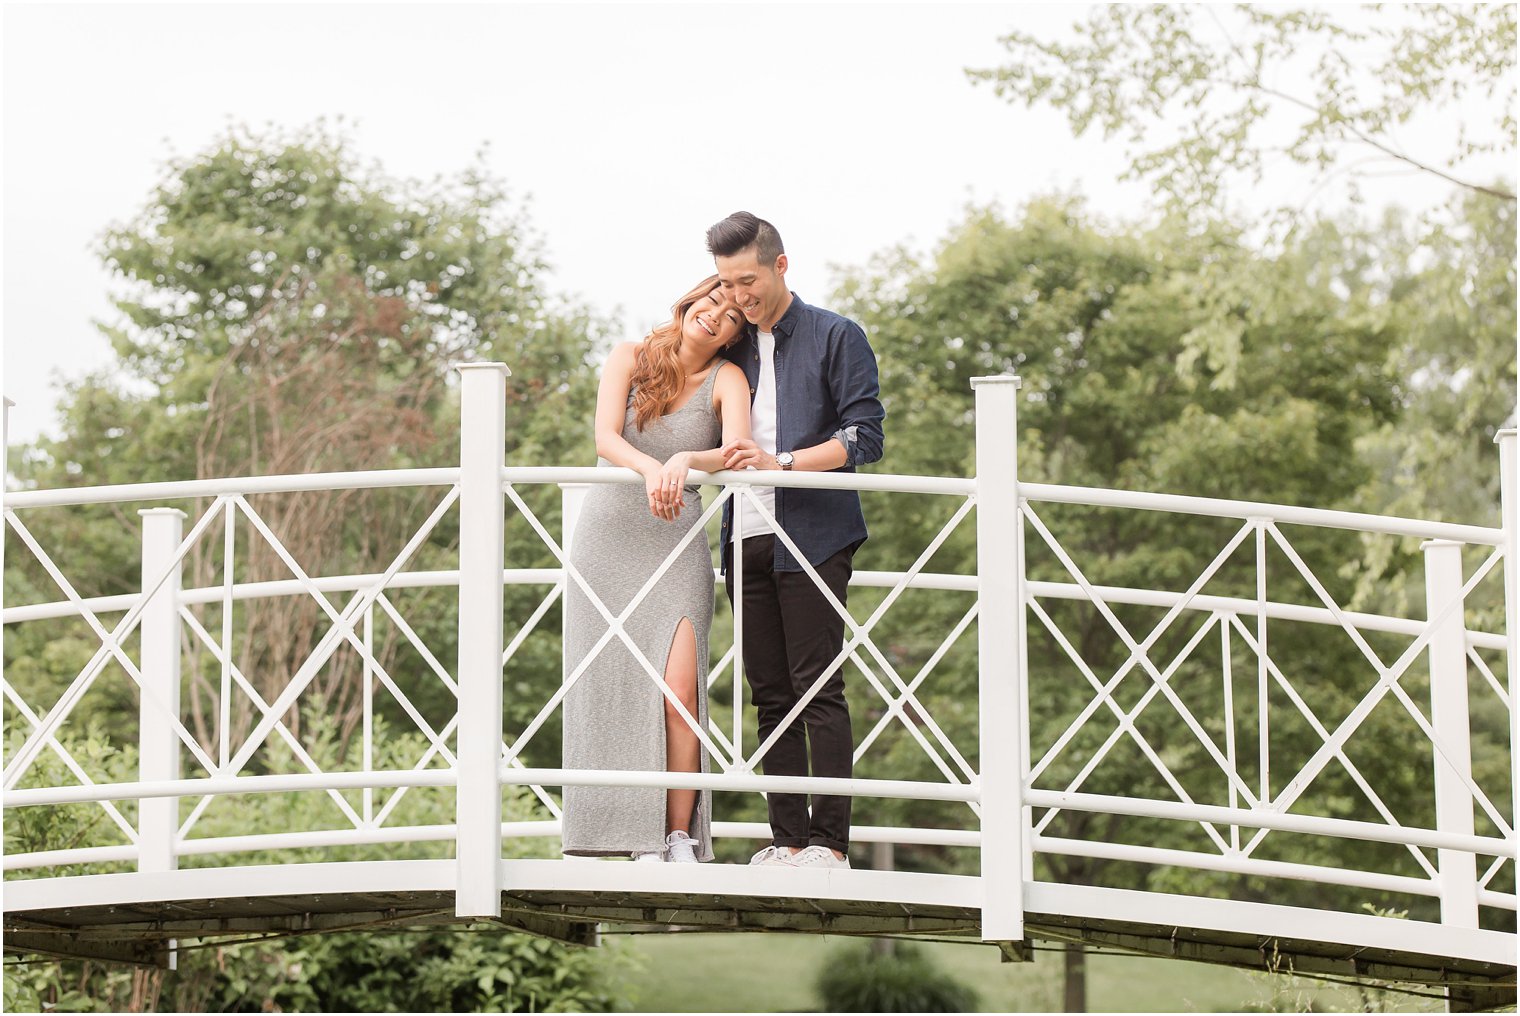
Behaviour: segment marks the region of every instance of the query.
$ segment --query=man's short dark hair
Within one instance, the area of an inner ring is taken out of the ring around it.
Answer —
[[[784,253],[784,246],[778,232],[772,224],[746,211],[740,211],[732,214],[709,228],[706,235],[708,250],[715,257],[733,256],[752,246],[756,249],[757,260],[764,265],[774,265],[778,256]]]

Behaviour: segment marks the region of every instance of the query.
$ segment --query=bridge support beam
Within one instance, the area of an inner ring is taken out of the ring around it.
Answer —
[[[1022,522],[1017,475],[1017,398],[1021,380],[1017,376],[973,377],[976,415],[976,459],[979,699],[982,923],[983,940],[1017,943],[1025,939],[1023,898],[1025,855],[1023,787],[1025,769],[1023,737],[1026,691],[1024,658]]]
[[[503,363],[460,364],[461,386],[458,627],[458,694],[456,824],[456,917],[501,917],[501,789],[499,771],[502,756],[504,504],[502,477],[505,440],[505,379],[511,373]]]
[[[170,567],[183,536],[184,512],[169,507],[139,510],[142,521],[141,588],[148,591],[167,568],[170,574],[153,593],[142,613],[140,670],[145,687],[140,697],[139,734],[139,779],[145,783],[180,779],[180,742],[171,720],[179,714],[181,678],[181,622],[178,611],[182,565]],[[177,869],[178,797],[153,797],[139,801],[138,836],[138,870],[145,872],[165,872]]]
[[[1470,836],[1474,833],[1473,799],[1467,785],[1471,778],[1471,759],[1468,697],[1465,618],[1461,596],[1463,581],[1461,543],[1447,540],[1434,540],[1424,543],[1428,618],[1440,619],[1428,644],[1432,722],[1437,741],[1433,748],[1436,825],[1439,832]],[[1438,862],[1442,924],[1468,928],[1478,928],[1476,856],[1470,852],[1439,849]]]

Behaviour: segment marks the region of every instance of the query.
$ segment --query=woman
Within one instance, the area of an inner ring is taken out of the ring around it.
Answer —
[[[669,323],[653,330],[642,343],[625,343],[612,350],[601,377],[595,422],[599,465],[629,467],[644,476],[644,490],[622,483],[594,485],[584,503],[569,552],[571,562],[613,616],[619,616],[702,514],[699,487],[686,483],[688,469],[721,470],[720,444],[750,436],[749,391],[743,371],[718,355],[743,335],[745,320],[712,276],[680,298]],[[616,635],[599,650],[564,698],[564,765],[565,769],[707,771],[707,762],[694,731]],[[565,787],[561,849],[568,855],[632,855],[636,860],[689,862],[712,860],[710,793],[652,788]],[[694,536],[623,625],[626,632],[702,730],[707,722],[708,631],[712,617],[714,589],[711,552],[704,534]],[[608,629],[605,620],[573,580],[566,594],[565,677],[575,672]]]

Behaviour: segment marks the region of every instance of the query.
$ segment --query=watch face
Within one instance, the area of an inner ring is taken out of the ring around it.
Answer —
[[[788,452],[783,452],[776,456],[778,464],[785,468],[790,468],[793,464],[794,459],[792,453]]]

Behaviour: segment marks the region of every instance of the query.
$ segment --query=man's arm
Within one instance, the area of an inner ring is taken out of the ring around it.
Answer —
[[[840,429],[833,434],[831,441],[844,451],[844,459],[831,468],[846,464],[858,466],[877,461],[882,457],[884,448],[883,424],[885,413],[879,397],[879,379],[876,359],[863,330],[854,321],[845,320],[842,333],[833,345],[833,354],[828,365],[827,381],[841,420]]]
[[[744,438],[729,441],[723,445],[720,451],[724,458],[723,468],[734,469],[780,470],[781,466],[774,455],[760,448],[752,439]],[[831,438],[823,443],[794,451],[793,471],[827,471],[839,468],[846,463],[846,450],[841,442]]]
[[[826,382],[841,422],[840,428],[826,440],[818,444],[793,451],[793,471],[831,471],[846,465],[857,466],[880,460],[884,443],[882,424],[885,414],[879,399],[879,386],[876,360],[862,329],[846,319],[842,332],[831,337],[831,352],[826,365]],[[780,470],[775,457],[749,440],[726,443],[722,449],[727,469]]]

